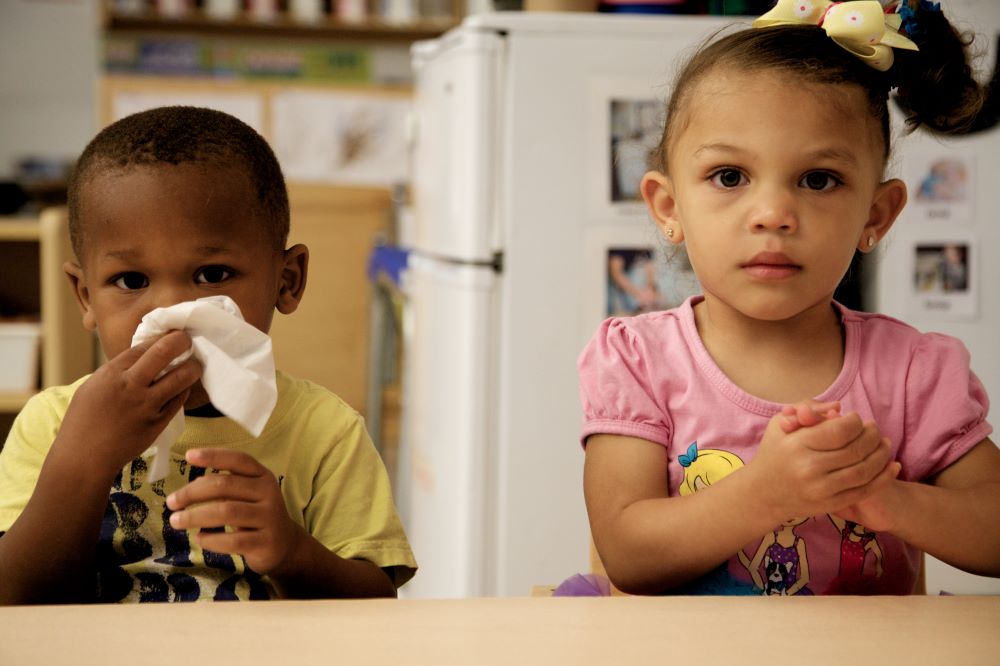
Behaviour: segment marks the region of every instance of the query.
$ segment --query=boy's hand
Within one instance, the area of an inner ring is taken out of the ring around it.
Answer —
[[[202,366],[194,359],[188,359],[160,376],[168,367],[171,361],[192,346],[189,336],[181,331],[172,331],[154,341],[128,349],[102,365],[77,391],[71,401],[56,441],[70,441],[74,447],[86,448],[87,459],[108,467],[108,471],[117,471],[147,448],[185,402],[192,387],[201,378]]]
[[[841,416],[829,403],[801,403],[776,415],[769,424],[756,457],[748,466],[759,476],[759,497],[764,508],[780,521],[793,517],[835,513],[870,496],[898,474],[898,464],[890,461],[891,447],[873,422],[863,423],[856,412]]]
[[[190,464],[221,471],[225,473],[208,473],[168,496],[166,505],[174,512],[170,517],[170,525],[176,529],[232,528],[227,532],[201,532],[192,538],[202,549],[222,553],[242,555],[251,569],[261,574],[274,574],[294,553],[307,533],[289,518],[277,481],[272,473],[251,456],[241,451],[208,448],[188,450],[186,458]]]

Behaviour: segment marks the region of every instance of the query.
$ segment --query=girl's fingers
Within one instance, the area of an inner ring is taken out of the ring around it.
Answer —
[[[862,488],[872,483],[874,479],[885,473],[893,467],[891,459],[891,447],[887,439],[882,438],[871,452],[857,463],[836,470],[830,473],[828,477],[834,489],[849,489]]]

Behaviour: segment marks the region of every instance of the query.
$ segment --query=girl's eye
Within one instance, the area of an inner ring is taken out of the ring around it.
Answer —
[[[726,168],[715,172],[711,177],[711,181],[716,185],[723,188],[733,188],[745,183],[745,177],[738,169]]]
[[[824,172],[810,172],[803,177],[801,184],[807,188],[816,191],[827,191],[842,183],[841,181],[831,174]]]
[[[232,271],[224,266],[208,266],[200,270],[196,276],[196,282],[203,284],[214,284],[222,282],[226,280],[232,276]]]
[[[148,280],[144,274],[136,272],[129,272],[119,275],[114,281],[114,285],[125,290],[135,290],[145,288],[148,284]]]

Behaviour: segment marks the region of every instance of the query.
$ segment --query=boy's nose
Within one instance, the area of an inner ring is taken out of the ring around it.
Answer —
[[[794,233],[798,227],[798,214],[794,195],[786,189],[776,187],[762,190],[754,200],[753,207],[748,218],[748,227],[752,232],[775,231],[786,233]]]
[[[191,294],[187,287],[161,285],[156,291],[152,309],[163,307],[169,307],[185,301],[194,300],[195,296]]]

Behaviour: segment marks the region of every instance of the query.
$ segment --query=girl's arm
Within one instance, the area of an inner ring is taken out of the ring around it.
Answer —
[[[889,447],[873,424],[863,424],[856,414],[828,419],[814,426],[785,434],[780,427],[780,415],[771,421],[754,460],[718,482],[691,495],[674,497],[668,495],[667,452],[661,445],[644,439],[613,435],[592,435],[587,442],[584,476],[585,497],[595,544],[612,582],[625,593],[662,593],[708,572],[790,517],[829,514],[871,495],[894,477],[897,469],[889,460]]]
[[[595,545],[611,580],[622,591],[634,594],[653,594],[666,591],[708,572],[735,554],[742,546],[765,533],[780,520],[755,511],[744,499],[751,492],[742,469],[736,471],[719,484],[686,497],[667,497],[667,454],[663,446],[642,439],[608,435],[593,435],[587,441],[584,475],[585,498]]]
[[[927,483],[897,481],[888,485],[884,491],[857,505],[851,511],[861,524],[876,531],[886,530],[946,563],[974,574],[1000,577],[1000,490],[1000,451],[988,437]]]

